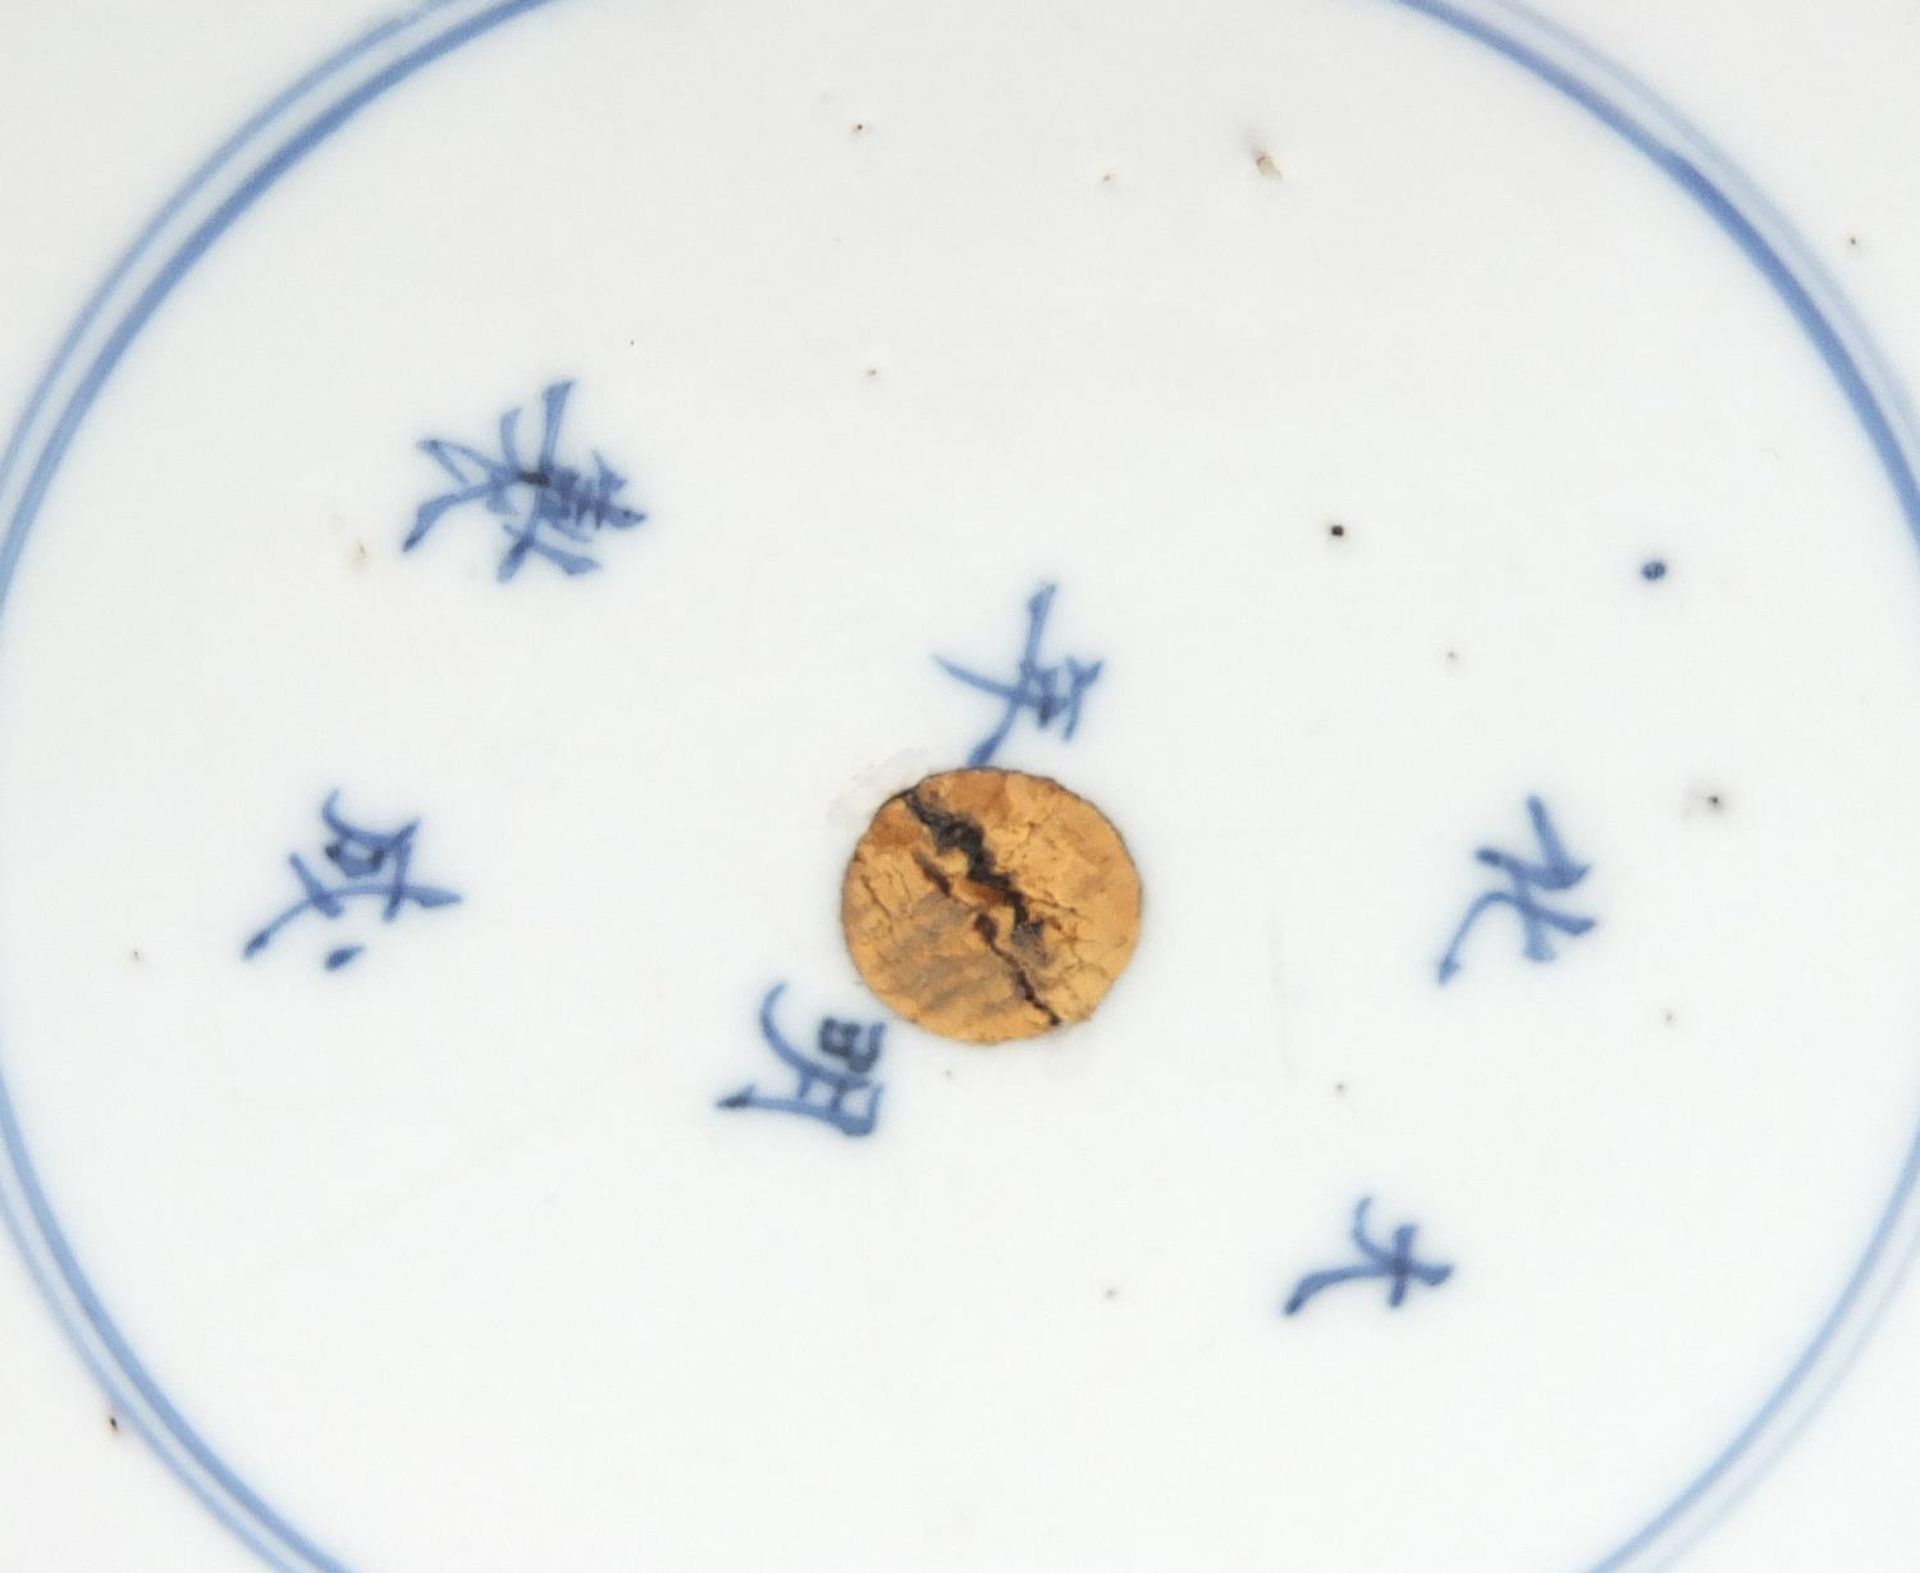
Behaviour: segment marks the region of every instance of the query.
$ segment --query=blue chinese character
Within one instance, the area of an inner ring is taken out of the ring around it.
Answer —
[[[392,832],[372,832],[350,824],[336,811],[337,791],[322,805],[321,816],[334,837],[323,849],[325,857],[344,878],[334,884],[324,881],[297,853],[288,859],[305,895],[248,940],[242,955],[249,959],[261,952],[283,927],[310,910],[331,921],[343,917],[348,901],[365,898],[381,902],[383,920],[390,923],[408,903],[427,909],[458,903],[461,897],[451,891],[411,883],[408,877],[419,820],[413,821]],[[334,971],[354,959],[364,947],[355,943],[329,951],[323,965]]]
[[[797,1084],[789,1097],[771,1097],[761,1094],[752,1083],[718,1102],[725,1109],[758,1109],[802,1115],[824,1121],[849,1136],[865,1136],[873,1130],[884,1089],[870,1076],[883,1052],[885,1023],[862,1025],[825,1017],[818,1026],[815,1057],[802,1053],[784,1038],[774,1020],[775,1007],[785,988],[785,983],[776,986],[766,995],[760,1010],[760,1030],[777,1057],[793,1071]]]
[[[1444,984],[1460,969],[1459,952],[1470,929],[1482,914],[1497,904],[1512,907],[1523,923],[1525,956],[1537,962],[1551,961],[1556,956],[1546,934],[1549,928],[1574,938],[1594,928],[1596,920],[1551,910],[1536,900],[1536,891],[1559,893],[1575,887],[1589,872],[1589,866],[1573,863],[1553,826],[1541,799],[1532,796],[1526,803],[1543,861],[1530,862],[1489,847],[1476,850],[1476,860],[1509,876],[1512,889],[1491,891],[1478,898],[1469,908],[1438,966],[1439,983]]]
[[[1366,1221],[1372,1198],[1362,1198],[1355,1208],[1350,1237],[1364,1260],[1355,1265],[1312,1273],[1302,1278],[1283,1308],[1283,1315],[1294,1316],[1321,1291],[1346,1282],[1377,1279],[1389,1282],[1388,1307],[1395,1310],[1402,1305],[1412,1282],[1435,1288],[1447,1281],[1453,1271],[1452,1266],[1422,1263],[1412,1255],[1417,1227],[1408,1223],[1395,1230],[1390,1248],[1369,1238]]]
[[[471,447],[433,438],[419,444],[458,484],[458,488],[422,504],[401,549],[412,551],[444,514],[476,502],[500,519],[510,543],[497,569],[498,581],[512,580],[529,553],[548,559],[571,577],[600,567],[595,559],[562,543],[585,546],[602,527],[629,528],[645,521],[645,513],[615,501],[628,482],[596,452],[589,470],[559,464],[557,456],[562,421],[573,383],[560,381],[543,391],[544,427],[537,457],[530,466],[520,457],[517,430],[521,409],[508,410],[500,419],[498,459]]]
[[[989,763],[1024,709],[1032,711],[1037,726],[1044,730],[1057,718],[1064,718],[1062,737],[1070,740],[1075,733],[1085,692],[1101,673],[1103,661],[1083,664],[1070,658],[1054,666],[1042,666],[1039,656],[1045,625],[1057,586],[1046,583],[1028,602],[1028,633],[1014,681],[1010,683],[983,676],[938,656],[936,660],[946,671],[963,682],[1005,702],[1005,708],[997,726],[969,755],[968,764],[976,768]]]

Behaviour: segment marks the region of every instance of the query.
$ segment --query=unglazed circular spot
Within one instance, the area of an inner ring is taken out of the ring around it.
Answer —
[[[1129,963],[1139,935],[1142,896],[1138,873],[1119,833],[1095,806],[1050,779],[997,769],[969,769],[933,775],[882,804],[855,850],[842,889],[842,924],[851,956],[869,988],[899,1016],[943,1036],[983,1045],[1027,1038],[1089,1018]]]

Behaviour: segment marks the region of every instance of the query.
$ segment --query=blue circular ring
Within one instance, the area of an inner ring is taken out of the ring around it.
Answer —
[[[37,383],[0,459],[0,606],[9,594],[22,549],[73,437],[127,350],[192,266],[273,184],[364,107],[437,59],[550,0],[427,0],[317,65],[242,126],[197,169],[132,242],[80,313]],[[1808,248],[1721,152],[1648,88],[1553,24],[1509,0],[1389,0],[1496,52],[1599,120],[1676,183],[1753,264],[1816,350],[1874,450],[1910,530],[1920,541],[1920,436],[1895,379],[1865,330]],[[5,1080],[0,1077],[0,1209],[47,1303],[117,1409],[221,1522],[271,1566],[299,1573],[348,1573],[348,1569],[260,1498],[192,1428],[128,1345],[75,1257],[35,1172]],[[1920,1137],[1918,1130],[1863,1253],[1804,1350],[1730,1443],[1640,1528],[1584,1568],[1586,1573],[1624,1573],[1668,1563],[1731,1509],[1815,1413],[1877,1324],[1913,1253],[1920,1226]]]

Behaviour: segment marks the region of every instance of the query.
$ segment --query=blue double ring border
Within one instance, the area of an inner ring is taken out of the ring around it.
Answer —
[[[379,26],[312,69],[247,121],[201,165],[135,238],[85,305],[38,381],[0,459],[0,611],[45,496],[80,425],[131,345],[189,270],[277,181],[367,105],[436,60],[551,0],[430,0]],[[1605,124],[1673,181],[1756,267],[1812,345],[1868,438],[1916,541],[1920,541],[1920,440],[1896,378],[1822,266],[1785,221],[1706,138],[1642,83],[1543,17],[1506,0],[1377,0],[1417,12],[1496,52]],[[36,1173],[10,1094],[0,1076],[0,1209],[47,1303],[115,1407],[216,1517],[272,1567],[304,1573],[349,1573],[349,1569],[257,1495],[189,1423],[128,1344],[79,1264]],[[1862,1254],[1800,1356],[1720,1453],[1634,1532],[1584,1567],[1584,1573],[1623,1573],[1667,1565],[1734,1506],[1807,1423],[1844,1374],[1884,1312],[1920,1237],[1920,1134],[1918,1129]]]

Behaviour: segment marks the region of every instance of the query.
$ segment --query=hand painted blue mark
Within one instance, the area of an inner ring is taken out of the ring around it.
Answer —
[[[1417,1226],[1405,1223],[1394,1231],[1390,1246],[1383,1246],[1368,1235],[1367,1220],[1372,1198],[1362,1198],[1355,1208],[1350,1235],[1362,1258],[1358,1264],[1310,1273],[1302,1278],[1282,1310],[1287,1317],[1297,1315],[1316,1295],[1339,1284],[1364,1280],[1383,1280],[1389,1283],[1388,1308],[1397,1310],[1404,1302],[1412,1283],[1436,1288],[1447,1281],[1454,1271],[1453,1266],[1421,1262],[1413,1255]]]
[[[1668,574],[1668,566],[1664,560],[1658,559],[1651,559],[1644,563],[1641,569],[1642,578],[1651,583],[1660,581]]]
[[[776,1006],[787,985],[779,984],[767,993],[760,1010],[760,1030],[777,1057],[793,1071],[797,1083],[790,1097],[770,1097],[759,1093],[753,1083],[718,1101],[724,1109],[757,1109],[800,1115],[825,1122],[849,1136],[866,1136],[874,1129],[884,1088],[871,1077],[884,1049],[885,1023],[865,1025],[823,1017],[817,1030],[816,1058],[801,1052],[785,1039],[774,1020]]]
[[[1526,803],[1543,862],[1529,862],[1492,848],[1480,848],[1475,853],[1476,860],[1509,876],[1512,890],[1487,892],[1472,903],[1437,968],[1442,986],[1460,970],[1459,952],[1470,930],[1482,914],[1498,904],[1512,907],[1522,922],[1525,937],[1524,954],[1535,962],[1551,961],[1556,956],[1546,934],[1549,928],[1574,938],[1594,929],[1597,920],[1554,911],[1540,904],[1535,891],[1558,893],[1574,888],[1591,868],[1571,861],[1543,803],[1538,797],[1530,797]]]
[[[391,832],[368,831],[347,821],[337,811],[338,792],[328,795],[320,814],[334,838],[323,848],[324,855],[344,879],[331,884],[319,876],[297,853],[288,860],[304,892],[303,897],[255,934],[245,945],[242,957],[250,959],[264,950],[282,928],[311,910],[330,921],[343,917],[350,901],[367,898],[382,902],[382,920],[391,923],[409,902],[426,910],[458,903],[461,898],[451,891],[412,883],[408,877],[420,821],[414,820]],[[353,944],[330,949],[323,962],[328,971],[340,970],[363,951],[363,945]]]
[[[1041,665],[1039,651],[1057,585],[1044,584],[1029,600],[1027,636],[1014,681],[1006,682],[984,676],[937,656],[938,664],[955,678],[1003,701],[1006,705],[996,728],[972,750],[967,763],[975,768],[988,765],[1024,710],[1033,712],[1036,725],[1045,731],[1055,719],[1064,719],[1061,736],[1069,741],[1076,731],[1085,692],[1102,672],[1103,661],[1084,664],[1069,658],[1053,666]]]
[[[88,301],[40,379],[0,458],[0,490],[11,506],[0,542],[0,598],[10,593],[19,559],[76,436],[129,351],[206,254],[280,182],[363,110],[442,58],[550,0],[421,0],[319,66],[243,126],[157,213]],[[1919,436],[1882,354],[1798,238],[1721,153],[1648,89],[1513,0],[1396,0],[1504,57],[1585,111],[1650,161],[1725,234],[1771,287],[1827,368],[1884,468],[1909,531],[1920,538]],[[314,1573],[349,1572],[258,1495],[195,1428],[134,1350],[79,1260],[35,1165],[4,1077],[0,1076],[0,1208],[48,1305],[112,1401],[221,1523],[272,1566]],[[1653,1516],[1584,1571],[1619,1573],[1670,1561],[1727,1514],[1810,1423],[1882,1320],[1912,1253],[1903,1247],[1920,1200],[1920,1135],[1902,1156],[1888,1198],[1858,1258],[1805,1347],[1730,1441]],[[216,197],[204,215],[188,202],[205,188]]]
[[[544,423],[538,453],[530,465],[521,458],[518,441],[519,407],[506,411],[499,423],[500,457],[494,458],[472,447],[434,438],[419,445],[460,485],[422,505],[401,549],[412,551],[446,513],[477,502],[500,519],[510,542],[496,570],[498,582],[511,581],[529,554],[541,556],[571,576],[595,570],[601,565],[591,556],[568,547],[588,545],[603,528],[628,529],[645,521],[645,513],[615,501],[628,482],[595,451],[589,471],[558,462],[561,429],[573,383],[564,380],[543,390]]]

